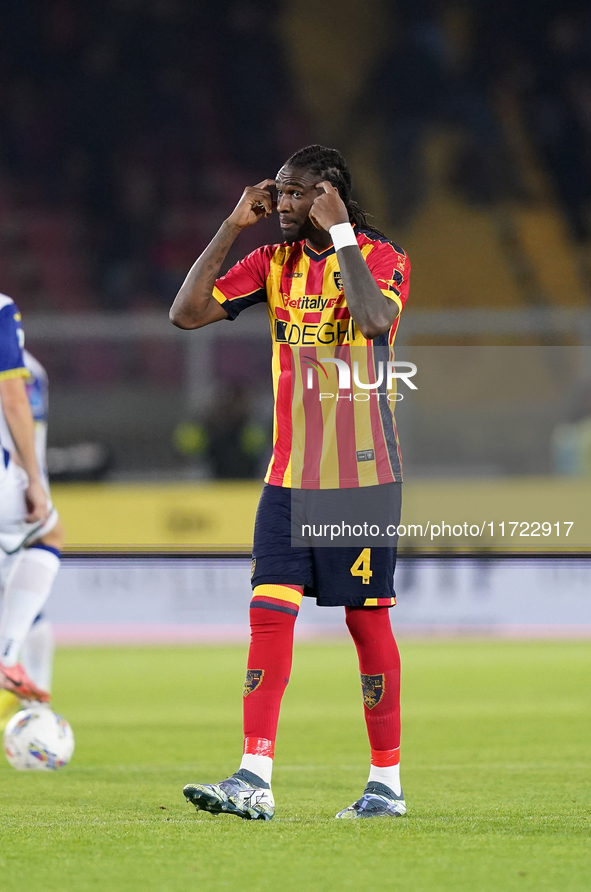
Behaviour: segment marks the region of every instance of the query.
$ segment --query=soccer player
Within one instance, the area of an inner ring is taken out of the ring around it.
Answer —
[[[51,689],[54,653],[55,648],[51,624],[42,611],[36,618],[20,649],[20,660],[27,674],[41,690],[49,693]],[[47,426],[48,422],[48,378],[45,369],[27,350],[23,350],[23,356],[29,375],[24,381],[34,421],[35,452],[43,483],[48,494],[49,488],[46,467]],[[20,701],[17,695],[3,688],[0,692],[0,729],[19,707]],[[0,597],[12,568],[20,552],[4,556],[0,551]],[[15,450],[0,402],[0,439],[13,453]],[[63,540],[63,529],[59,520],[54,529],[59,535],[56,539],[56,544],[61,552]]]
[[[200,810],[230,813],[246,819],[272,819],[274,812],[271,777],[280,704],[291,670],[294,626],[303,595],[314,596],[319,606],[344,606],[346,622],[357,649],[371,756],[369,779],[361,798],[337,814],[338,818],[396,817],[406,813],[399,773],[400,717],[399,705],[400,661],[387,609],[395,603],[393,580],[396,548],[291,547],[291,490],[337,491],[369,486],[396,501],[402,476],[398,443],[391,406],[386,400],[354,401],[344,393],[333,412],[326,402],[310,402],[309,393],[327,397],[303,386],[312,380],[305,367],[328,356],[334,374],[339,362],[365,354],[366,371],[371,375],[374,348],[389,350],[407,294],[410,265],[404,252],[368,224],[366,215],[351,198],[351,174],[340,152],[314,144],[294,153],[275,177],[245,189],[239,203],[191,269],[172,306],[169,318],[179,328],[196,329],[222,319],[234,320],[241,311],[258,302],[267,302],[273,339],[273,370],[275,403],[274,448],[256,518],[252,562],[251,638],[244,691],[244,749],[239,771],[218,784],[188,784],[182,792]],[[218,279],[223,260],[239,232],[277,210],[284,243],[259,248]]]
[[[23,351],[24,339],[20,314],[11,298],[0,294],[0,401],[2,412],[0,433],[0,552],[10,564],[4,578],[0,619],[0,687],[23,700],[49,701],[50,653],[46,627],[39,617],[59,568],[63,534],[57,513],[51,504],[44,468],[45,430],[43,419],[45,408],[42,374],[36,384],[26,363]],[[24,647],[36,677],[35,681],[19,661]],[[32,404],[39,422],[36,435]],[[30,396],[27,392],[26,381],[30,384]],[[32,632],[36,619],[39,627]]]

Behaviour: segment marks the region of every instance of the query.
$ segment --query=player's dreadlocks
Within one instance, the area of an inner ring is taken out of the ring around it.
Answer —
[[[352,180],[351,174],[344,158],[338,150],[315,144],[304,147],[296,152],[287,160],[286,165],[309,170],[323,180],[330,182],[338,191],[347,209],[351,223],[363,229],[369,230],[381,236],[387,237],[367,221],[368,213],[361,208],[358,203],[351,198]]]

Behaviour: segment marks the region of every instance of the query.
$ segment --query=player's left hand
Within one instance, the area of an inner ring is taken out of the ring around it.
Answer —
[[[25,498],[28,512],[26,516],[26,521],[30,523],[41,521],[46,521],[50,512],[50,508],[46,494],[41,484],[37,480],[29,483],[25,493]]]
[[[316,228],[328,231],[332,225],[349,222],[349,216],[345,205],[337,190],[332,184],[327,181],[323,181],[316,184],[316,188],[322,191],[314,201],[309,212],[309,217]]]

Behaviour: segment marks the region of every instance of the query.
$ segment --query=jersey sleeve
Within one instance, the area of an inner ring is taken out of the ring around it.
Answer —
[[[409,290],[410,262],[403,249],[387,241],[375,241],[365,260],[382,293],[396,303],[401,313],[407,299]]]
[[[42,423],[46,425],[48,420],[48,377],[46,372],[42,365],[25,349],[23,352],[24,359],[29,375],[25,383],[34,421]]]
[[[25,364],[23,353],[23,343],[24,339],[23,332],[20,322],[21,318],[17,306],[10,300],[0,300],[0,380],[19,377],[27,378],[29,374]]]
[[[266,282],[269,273],[271,254],[270,246],[266,246],[256,250],[233,266],[227,273],[216,281],[213,291],[213,295],[227,313],[230,320],[234,320],[243,310],[250,306],[267,300]]]

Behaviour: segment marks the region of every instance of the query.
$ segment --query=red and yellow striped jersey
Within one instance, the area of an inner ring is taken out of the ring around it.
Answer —
[[[307,489],[347,488],[402,481],[400,452],[391,400],[386,393],[384,369],[387,359],[393,360],[393,345],[398,316],[389,332],[369,342],[357,329],[348,309],[335,248],[317,253],[304,242],[265,246],[254,251],[217,280],[213,294],[233,320],[248,306],[267,301],[273,342],[272,366],[275,404],[273,453],[265,480],[274,485]],[[402,309],[408,296],[410,264],[404,250],[372,232],[356,229],[357,241],[365,261],[383,293]],[[343,374],[345,364],[350,369],[348,389]]]

